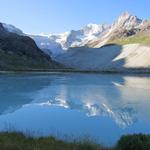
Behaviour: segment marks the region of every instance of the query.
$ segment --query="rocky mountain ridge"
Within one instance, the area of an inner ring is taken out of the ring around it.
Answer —
[[[108,43],[113,40],[129,37],[137,34],[148,33],[150,32],[150,21],[148,20],[144,20],[140,19],[136,16],[132,15],[127,12],[125,12],[111,25],[103,24],[97,25],[99,24],[89,24],[81,29],[79,30],[72,30],[69,32],[62,33],[60,34],[53,34],[41,36],[39,35],[30,35],[35,41],[36,43],[44,52],[52,54],[57,55],[66,51],[70,48],[73,47],[79,47],[86,46],[94,48],[98,48]]]

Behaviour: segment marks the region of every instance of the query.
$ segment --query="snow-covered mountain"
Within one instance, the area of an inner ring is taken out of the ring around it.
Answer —
[[[30,37],[34,39],[38,47],[40,48],[46,53],[50,55],[53,55],[51,54],[56,55],[62,53],[64,49],[65,50],[66,49],[65,44],[66,41],[69,34],[69,32],[65,32],[65,33],[53,35],[54,34],[44,35],[30,35]]]
[[[107,31],[110,27],[109,25],[104,25],[106,24],[101,25],[93,24],[88,24],[88,25],[79,30],[72,30],[69,32],[67,32],[59,34],[41,35],[30,35],[30,37],[34,39],[36,43],[44,52],[48,53],[48,54],[52,52],[52,54],[56,55],[61,53],[64,52],[71,47],[76,47],[83,46],[91,40],[95,39],[95,40],[103,33]]]
[[[150,43],[149,38],[150,40],[150,20],[144,20],[140,19],[136,16],[132,15],[125,11],[112,25],[100,24],[101,25],[93,24],[89,24],[81,29],[79,30],[71,30],[71,31],[59,34],[39,35],[28,35],[33,38],[39,48],[47,54],[51,56],[54,60],[67,66],[72,68],[84,70],[106,70],[108,71],[113,70],[117,71],[129,69],[146,69],[150,70],[150,46],[149,48]],[[22,31],[15,27],[11,25],[3,24],[4,27],[7,31],[16,33],[20,35],[26,35]]]
[[[79,30],[71,30],[71,31],[59,34],[41,35],[30,35],[35,41],[39,47],[47,53],[57,55],[67,50],[72,47],[81,47],[83,46],[94,47],[98,48],[106,44],[108,41],[120,38],[131,36],[136,34],[141,31],[146,29],[150,31],[150,21],[142,20],[135,16],[128,13],[129,12],[124,12],[112,25],[103,24],[97,25],[99,24],[89,24],[81,29]]]
[[[139,24],[141,24],[142,20],[140,19],[135,16],[131,15],[127,12],[126,12],[122,14],[118,19],[112,26],[112,28],[120,28],[131,29],[137,27],[138,27]]]
[[[106,44],[108,41],[121,38],[126,37],[127,37],[137,34],[141,30],[140,28],[144,21],[143,21],[136,16],[132,15],[127,12],[126,12],[122,14],[111,26],[108,31],[99,38],[95,40],[92,40],[86,44],[90,47],[95,47],[97,48],[102,46]]]
[[[104,24],[103,25],[89,24],[88,25],[83,28],[83,29],[76,31],[72,30],[68,36],[65,44],[66,48],[74,47],[78,47],[83,46],[90,40],[97,39],[97,37],[99,37],[102,33],[106,32],[109,28],[109,26]]]
[[[39,48],[49,55],[56,56],[67,51],[69,48],[76,47],[81,47],[86,46],[94,48],[98,48],[106,44],[111,40],[117,39],[134,35],[142,31],[150,31],[150,21],[148,20],[144,20],[140,19],[136,16],[132,15],[127,12],[124,12],[112,25],[102,24],[89,24],[84,27],[81,29],[77,30],[73,30],[59,34],[54,34],[44,35],[45,34],[38,35],[28,35],[32,38],[33,38]],[[18,34],[21,35],[25,34],[19,29],[11,25],[5,24],[2,25],[10,32],[13,32]]]
[[[150,71],[150,45],[149,47],[150,41],[149,43],[150,35],[150,21],[143,20],[139,19],[135,16],[131,15],[130,14],[126,12],[126,13],[122,14],[112,25],[103,32],[96,37],[89,41],[83,45],[76,47],[72,47],[68,49],[68,51],[55,57],[55,60],[69,67],[81,70],[106,71],[135,71],[139,70],[145,72],[145,70]]]

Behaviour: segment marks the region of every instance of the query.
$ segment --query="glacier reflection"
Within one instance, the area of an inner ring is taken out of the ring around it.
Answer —
[[[131,76],[109,75],[87,75],[75,74],[77,75],[70,74],[72,75],[67,75],[60,78],[56,78],[56,80],[52,81],[50,86],[45,86],[44,88],[32,93],[30,98],[33,100],[31,104],[38,105],[59,106],[70,109],[74,109],[85,113],[89,117],[99,116],[104,117],[109,117],[113,119],[119,127],[124,128],[131,125],[139,119],[141,119],[149,123],[149,117],[150,113],[149,109],[150,99],[150,78],[148,77]]]

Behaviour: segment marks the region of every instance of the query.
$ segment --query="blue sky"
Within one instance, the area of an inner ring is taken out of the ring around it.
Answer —
[[[41,33],[58,33],[71,30],[72,29],[79,29],[87,24],[92,23],[112,23],[119,15],[125,11],[129,11],[130,13],[142,18],[150,19],[150,11],[149,13],[150,5],[150,0],[1,0],[0,7],[0,22],[3,22],[15,25],[21,29],[26,33],[38,34]]]

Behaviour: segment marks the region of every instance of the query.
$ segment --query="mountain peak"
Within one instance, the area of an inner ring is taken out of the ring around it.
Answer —
[[[125,22],[129,20],[131,19],[129,18],[138,18],[136,16],[132,15],[128,12],[124,12],[124,13],[120,15],[117,21],[118,23]]]
[[[120,15],[118,19],[114,24],[115,28],[119,28],[122,27],[120,28],[130,29],[139,25],[142,21],[141,19],[140,19],[136,16],[132,15],[128,12],[124,12],[121,16]]]
[[[122,13],[120,17],[125,18],[129,18],[127,17],[133,16],[127,11],[123,13]]]

